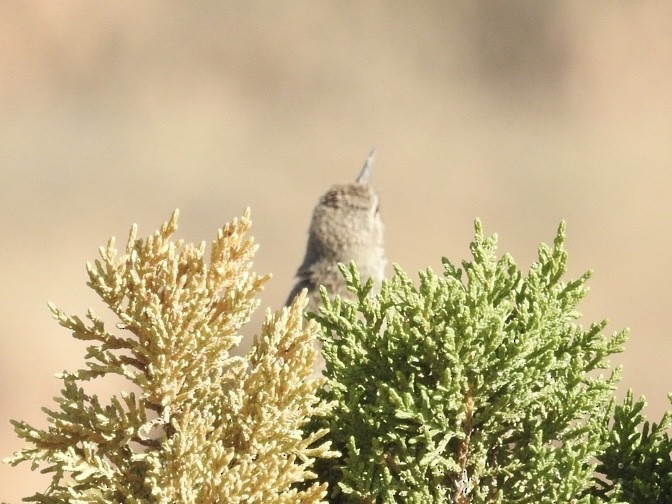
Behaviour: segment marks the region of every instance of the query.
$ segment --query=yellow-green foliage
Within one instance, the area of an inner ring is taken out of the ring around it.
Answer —
[[[45,431],[21,422],[13,421],[17,434],[30,445],[6,461],[14,465],[27,460],[53,474],[52,486],[28,499],[35,502],[230,503],[318,502],[326,495],[326,485],[315,480],[312,468],[315,459],[334,456],[323,439],[325,429],[305,436],[302,429],[310,417],[327,414],[329,406],[315,398],[318,382],[311,379],[316,329],[314,322],[305,322],[302,313],[306,300],[301,294],[290,307],[275,314],[268,312],[260,334],[247,356],[232,356],[230,352],[241,342],[240,330],[260,303],[255,299],[267,279],[250,271],[256,246],[246,234],[250,226],[249,212],[220,229],[211,246],[209,262],[205,260],[205,243],[197,245],[170,240],[177,227],[177,210],[159,231],[146,239],[137,239],[137,227],[132,228],[124,255],[119,255],[112,240],[100,249],[101,259],[87,265],[89,284],[118,319],[116,335],[108,330],[102,320],[89,309],[86,322],[49,305],[55,317],[75,338],[94,342],[87,350],[85,369],[59,374],[64,383],[56,410],[46,410],[50,426]],[[105,405],[82,389],[80,382],[111,374],[123,375],[140,390],[136,393],[121,393]]]

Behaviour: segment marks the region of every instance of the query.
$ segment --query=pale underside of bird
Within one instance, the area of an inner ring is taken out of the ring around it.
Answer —
[[[290,304],[298,293],[303,289],[307,289],[309,303],[306,311],[317,312],[321,303],[319,288],[323,285],[330,296],[338,295],[348,297],[344,279],[338,268],[338,263],[347,264],[354,262],[363,280],[370,278],[374,281],[374,288],[378,288],[383,280],[386,263],[383,242],[383,225],[380,217],[378,195],[369,184],[372,166],[375,152],[371,152],[354,183],[334,185],[321,197],[313,211],[305,255],[296,275],[297,281],[288,298],[286,304]]]

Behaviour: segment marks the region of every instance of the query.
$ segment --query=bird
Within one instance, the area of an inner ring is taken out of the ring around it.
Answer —
[[[369,183],[376,151],[371,151],[354,183],[336,184],[321,196],[313,211],[308,233],[308,240],[304,258],[296,273],[297,281],[287,300],[286,305],[290,304],[303,288],[307,289],[308,304],[306,308],[307,312],[317,312],[321,303],[320,286],[324,286],[330,296],[339,295],[346,298],[351,295],[346,289],[345,279],[337,267],[339,263],[347,264],[354,262],[364,282],[369,278],[373,279],[374,290],[379,289],[382,282],[387,261],[385,256],[383,235],[384,229],[379,210],[379,196]]]

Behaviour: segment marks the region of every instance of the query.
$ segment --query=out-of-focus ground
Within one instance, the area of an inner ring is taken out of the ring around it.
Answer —
[[[53,373],[81,366],[84,347],[53,322],[45,304],[50,299],[70,313],[84,314],[88,306],[105,311],[86,286],[85,261],[95,259],[98,247],[114,234],[122,247],[131,223],[138,222],[141,236],[152,232],[179,206],[182,239],[211,241],[218,227],[251,206],[258,243],[257,270],[275,274],[262,297],[262,307],[279,307],[284,301],[303,252],[310,213],[319,195],[333,183],[352,180],[372,146],[379,150],[372,182],[380,190],[389,259],[412,273],[428,266],[439,270],[441,255],[457,261],[467,258],[473,218],[481,217],[487,231],[499,233],[501,252],[510,252],[525,270],[534,259],[539,241],[551,242],[560,219],[567,219],[571,276],[594,268],[591,293],[581,306],[586,323],[609,317],[608,332],[631,326],[631,338],[617,362],[625,366],[620,394],[630,387],[649,400],[648,414],[656,421],[667,406],[666,393],[672,390],[672,275],[670,218],[672,209],[672,2],[424,2],[420,4],[373,1],[281,2],[108,2],[23,0],[0,2],[0,274],[1,378],[0,457],[22,448],[9,423],[10,417],[44,425],[42,406],[50,406],[60,386]],[[15,469],[0,465],[0,499],[12,502],[45,488],[47,479],[23,465]],[[259,327],[259,316],[246,331],[250,338]]]

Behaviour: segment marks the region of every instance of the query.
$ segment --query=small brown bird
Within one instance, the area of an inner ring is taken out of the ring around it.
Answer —
[[[386,262],[383,244],[383,226],[379,213],[378,194],[368,185],[375,152],[371,151],[355,183],[334,185],[322,196],[314,210],[309,230],[309,236],[304,259],[297,272],[297,282],[290,294],[286,304],[291,303],[295,296],[305,287],[308,291],[309,304],[306,310],[316,312],[321,304],[319,286],[324,285],[330,295],[348,296],[343,278],[337,266],[339,262],[347,264],[354,260],[363,281],[371,277],[378,288],[383,280]]]

